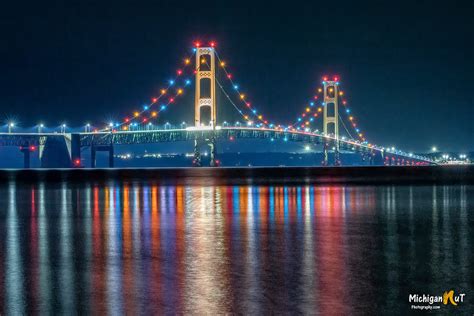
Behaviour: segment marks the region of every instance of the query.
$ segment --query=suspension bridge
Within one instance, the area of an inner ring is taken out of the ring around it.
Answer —
[[[30,157],[34,152],[38,152],[42,167],[84,167],[81,155],[85,150],[90,150],[90,168],[96,167],[96,154],[100,151],[108,152],[108,167],[114,167],[114,146],[186,141],[194,143],[193,166],[202,166],[201,154],[203,147],[210,147],[210,166],[219,166],[217,150],[219,143],[239,139],[266,139],[270,141],[301,142],[320,146],[324,158],[314,165],[341,165],[340,152],[352,152],[359,153],[372,165],[406,165],[415,166],[436,164],[431,158],[369,143],[361,131],[340,87],[339,77],[323,77],[321,85],[303,108],[301,114],[288,124],[277,124],[255,108],[236,82],[225,63],[220,57],[213,42],[204,47],[196,42],[191,56],[184,58],[182,68],[178,69],[175,76],[160,93],[139,111],[134,112],[120,122],[113,122],[100,128],[95,128],[87,124],[83,131],[67,132],[65,124],[59,132],[45,132],[41,124],[35,132],[15,131],[13,123],[9,123],[8,132],[0,133],[0,147],[11,146],[18,147],[23,154],[25,168],[30,168]],[[192,80],[185,76],[187,70],[191,70],[195,80],[194,111],[194,125],[188,126],[183,123],[176,126],[167,123],[163,125],[156,124],[157,120],[162,117],[166,109],[177,103],[185,89],[190,88]],[[217,89],[219,89],[243,120],[231,124],[218,117]],[[315,128],[317,122],[322,123],[322,131]],[[217,69],[224,77],[224,81],[216,75]]]

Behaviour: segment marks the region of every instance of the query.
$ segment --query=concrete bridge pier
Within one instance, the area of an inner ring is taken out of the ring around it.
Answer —
[[[328,149],[329,145],[326,141],[323,146],[323,158],[322,165],[324,166],[328,166]]]
[[[217,153],[216,140],[215,136],[210,137],[212,138],[206,139],[199,139],[197,136],[194,141],[194,151],[193,166],[196,167],[201,167],[202,165],[202,158],[201,154],[200,149],[202,145],[208,145],[210,148],[210,161],[209,166],[214,167],[218,166],[217,159]]]
[[[27,144],[25,145],[20,147],[20,150],[23,154],[24,168],[28,169],[29,167],[30,169],[30,157],[31,153],[29,144]]]
[[[216,143],[215,137],[213,136],[210,141],[209,143],[210,149],[210,165],[211,167],[215,167],[217,166],[217,162],[216,157],[217,156]]]
[[[113,144],[107,145],[97,146],[93,144],[91,146],[91,168],[96,168],[96,153],[99,151],[104,151],[108,152],[109,156],[108,157],[108,167],[113,169],[114,165],[114,149]]]
[[[201,155],[199,147],[199,142],[197,138],[195,138],[194,143],[194,152],[193,163],[193,167],[201,167]]]

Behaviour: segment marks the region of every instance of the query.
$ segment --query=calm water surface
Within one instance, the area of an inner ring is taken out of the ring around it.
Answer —
[[[473,304],[474,186],[327,186],[315,185],[287,186],[279,184],[262,186],[242,185],[214,185],[208,182],[189,185],[165,185],[158,182],[111,182],[76,184],[39,182],[32,184],[9,182],[0,185],[0,308],[1,314],[42,313],[58,313],[74,310],[82,313],[113,314],[192,313],[199,314],[293,312],[327,315],[336,314],[400,314],[409,311],[408,294],[413,293],[441,295],[444,290],[466,293],[466,302],[456,310],[474,312]],[[443,311],[454,311],[455,307],[447,306]]]

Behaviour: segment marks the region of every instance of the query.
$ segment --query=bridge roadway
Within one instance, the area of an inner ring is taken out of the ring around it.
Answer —
[[[218,126],[214,129],[208,127],[166,128],[132,131],[109,131],[66,133],[0,133],[0,146],[16,146],[22,148],[37,146],[40,151],[40,159],[48,139],[62,140],[66,144],[71,162],[80,159],[81,148],[89,147],[101,150],[109,150],[109,155],[113,155],[113,145],[149,144],[167,142],[192,141],[199,139],[231,140],[236,139],[265,139],[282,140],[290,142],[302,142],[312,144],[321,144],[328,143],[331,149],[335,144],[337,139],[314,132],[265,128],[234,126]],[[426,157],[411,154],[401,151],[391,151],[371,144],[345,139],[338,139],[340,151],[358,152],[370,156],[385,159],[385,164],[406,164],[436,164]]]

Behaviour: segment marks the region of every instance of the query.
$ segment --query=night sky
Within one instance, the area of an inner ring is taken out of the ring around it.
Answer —
[[[410,1],[403,5],[395,1],[378,1],[370,4],[359,1],[295,2],[190,1],[110,2],[75,1],[45,2],[3,3],[0,18],[0,113],[2,120],[15,119],[22,126],[32,126],[41,120],[49,126],[56,126],[63,122],[75,127],[87,121],[98,123],[123,118],[146,102],[163,87],[181,65],[182,59],[191,49],[193,40],[217,40],[219,54],[225,59],[244,92],[258,109],[276,122],[291,123],[315,91],[323,75],[339,74],[350,106],[368,140],[381,145],[395,145],[406,150],[427,151],[435,144],[441,150],[474,151],[473,104],[474,66],[474,5],[472,1],[454,1],[436,5],[434,1]],[[166,114],[169,122],[193,121],[192,89],[185,98]],[[231,117],[232,108],[224,101],[219,116]]]

